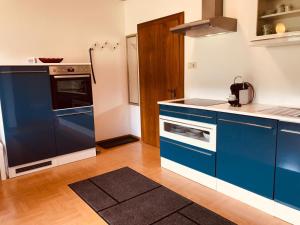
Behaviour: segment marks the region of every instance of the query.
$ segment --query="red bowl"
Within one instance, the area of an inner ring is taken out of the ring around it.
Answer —
[[[64,58],[39,58],[40,61],[44,63],[58,63],[62,62]]]

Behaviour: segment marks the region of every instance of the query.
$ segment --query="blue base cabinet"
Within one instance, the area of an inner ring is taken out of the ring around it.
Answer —
[[[275,186],[275,200],[287,205],[295,208],[300,210],[300,146],[300,124],[296,124],[283,122],[279,122],[278,144],[277,153],[276,169]]]
[[[275,165],[277,130],[277,121],[275,120],[266,119],[223,113],[218,113],[217,146],[217,178],[221,179],[225,181],[270,199],[273,199]]]
[[[87,107],[85,108],[62,110],[56,111],[55,132],[56,143],[57,149],[57,155],[62,155],[72,153],[83,150],[89,149],[95,147],[94,122],[93,109],[92,107]]]
[[[160,137],[160,151],[161,157],[165,158],[180,164],[198,171],[209,175],[215,177],[215,152],[210,151],[199,148],[169,139],[168,138]]]
[[[50,84],[50,80],[47,67],[42,67],[36,66],[34,67],[1,67],[0,82],[0,95],[7,151],[9,167],[12,167],[41,160],[56,156],[55,140],[54,135],[54,114],[52,110]]]

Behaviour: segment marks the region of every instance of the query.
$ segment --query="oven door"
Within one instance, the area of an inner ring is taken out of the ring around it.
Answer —
[[[216,152],[216,125],[181,119],[170,117],[164,116],[160,116],[160,136],[178,141],[184,143],[204,149]]]
[[[52,99],[53,109],[55,110],[80,107],[89,106],[93,105],[93,103],[91,77],[89,74],[84,75],[59,75],[51,76],[52,94]]]

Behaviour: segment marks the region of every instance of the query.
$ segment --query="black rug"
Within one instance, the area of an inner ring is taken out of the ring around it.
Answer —
[[[110,225],[233,225],[234,223],[205,208],[204,208],[151,180],[129,168],[125,167],[105,174],[82,181],[74,183],[69,185],[72,190],[76,193],[95,211]]]
[[[118,146],[135,142],[139,141],[139,138],[136,137],[132,135],[124,135],[126,136],[122,136],[114,138],[101,141],[97,142],[96,144],[101,147],[105,149],[108,149],[113,148]]]

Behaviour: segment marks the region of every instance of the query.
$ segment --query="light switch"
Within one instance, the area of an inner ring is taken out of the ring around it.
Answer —
[[[197,63],[195,62],[189,62],[188,65],[188,69],[196,69],[197,67]]]

